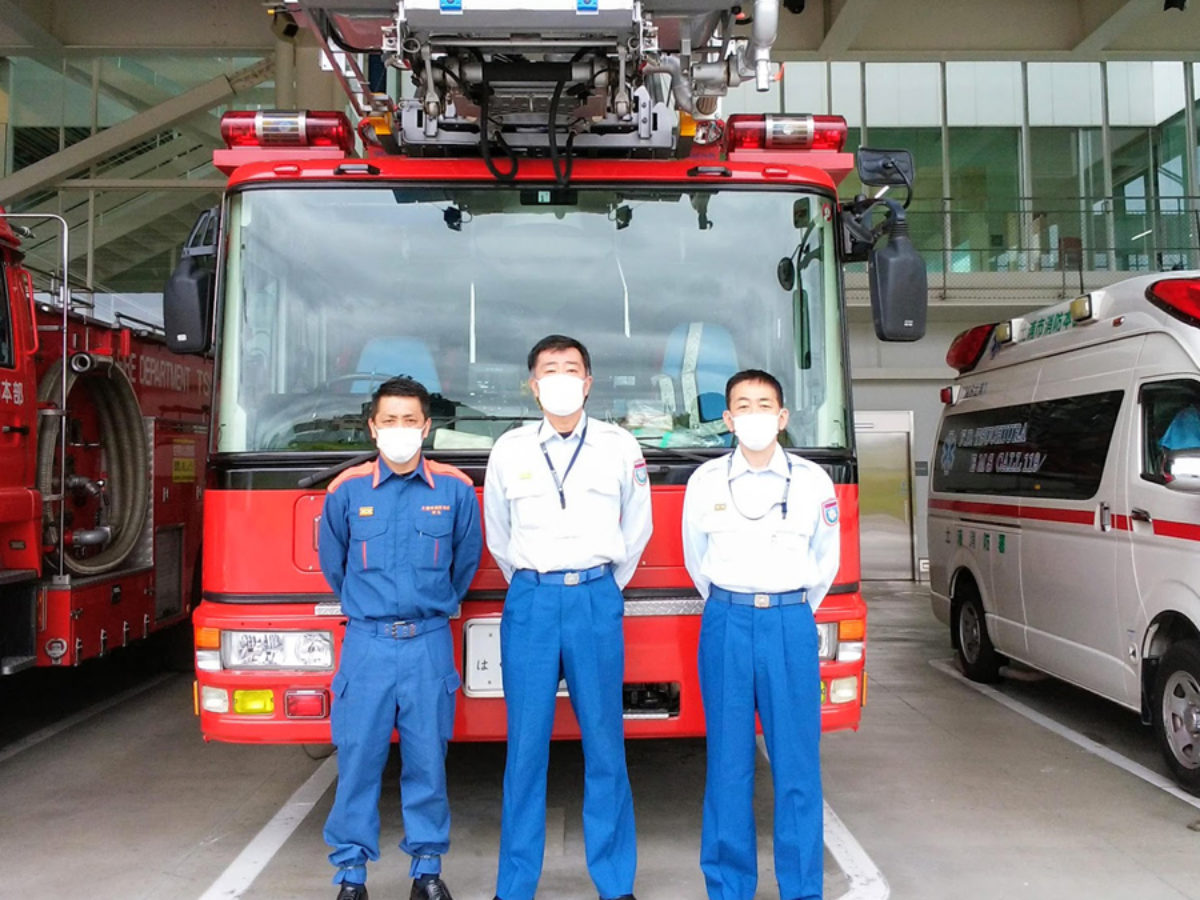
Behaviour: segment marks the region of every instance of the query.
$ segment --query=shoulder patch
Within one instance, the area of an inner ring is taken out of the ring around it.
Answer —
[[[634,464],[633,471],[634,478],[636,483],[643,486],[648,484],[648,471],[645,459],[639,459]]]
[[[372,460],[350,468],[345,470],[333,479],[326,489],[328,493],[332,493],[345,482],[355,478],[366,477],[373,477],[375,470],[375,461]]]
[[[451,465],[431,460],[427,460],[429,472],[434,475],[441,475],[455,478],[473,488],[474,484],[471,478],[459,469]]]
[[[836,525],[839,519],[838,503],[836,499],[826,500],[822,505],[822,516],[825,523],[831,526]]]

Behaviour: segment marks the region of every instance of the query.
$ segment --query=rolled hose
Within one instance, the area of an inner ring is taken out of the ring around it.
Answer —
[[[129,378],[120,367],[112,365],[86,367],[81,373],[74,365],[65,369],[68,413],[73,399],[80,402],[75,390],[85,381],[89,398],[95,405],[100,432],[100,442],[108,458],[108,490],[114,515],[111,523],[113,539],[103,550],[85,559],[76,559],[63,550],[63,535],[59,534],[56,552],[61,555],[64,567],[73,574],[84,576],[101,574],[120,566],[137,546],[146,520],[150,491],[149,455],[141,411]],[[38,430],[37,487],[43,496],[64,492],[62,486],[54,484],[63,416],[42,416]],[[41,405],[56,406],[61,395],[64,367],[56,366],[46,373],[39,386],[38,399]],[[46,503],[43,523],[57,527],[57,506]]]

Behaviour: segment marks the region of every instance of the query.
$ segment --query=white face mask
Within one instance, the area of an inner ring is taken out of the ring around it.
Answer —
[[[539,401],[544,411],[556,416],[569,416],[580,410],[584,402],[584,382],[581,378],[567,374],[549,374],[537,380]]]
[[[777,437],[780,430],[778,413],[749,413],[733,417],[734,432],[738,439],[739,444],[752,451],[766,450]]]
[[[423,442],[423,428],[401,427],[377,427],[376,444],[381,454],[389,461],[398,465],[402,465],[410,461],[420,449]]]

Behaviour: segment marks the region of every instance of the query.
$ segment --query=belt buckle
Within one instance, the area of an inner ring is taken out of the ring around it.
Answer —
[[[760,609],[769,608],[771,604],[771,599],[769,594],[762,593],[754,594],[754,607]]]
[[[574,586],[579,584],[581,580],[581,576],[579,572],[573,571],[564,574],[563,581],[564,585],[569,586]]]

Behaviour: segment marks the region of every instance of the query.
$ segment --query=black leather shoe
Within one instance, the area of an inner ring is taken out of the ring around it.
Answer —
[[[410,895],[410,900],[453,900],[451,893],[439,876],[429,879],[414,879]]]
[[[343,883],[335,900],[368,900],[368,894],[366,886],[362,884]]]

